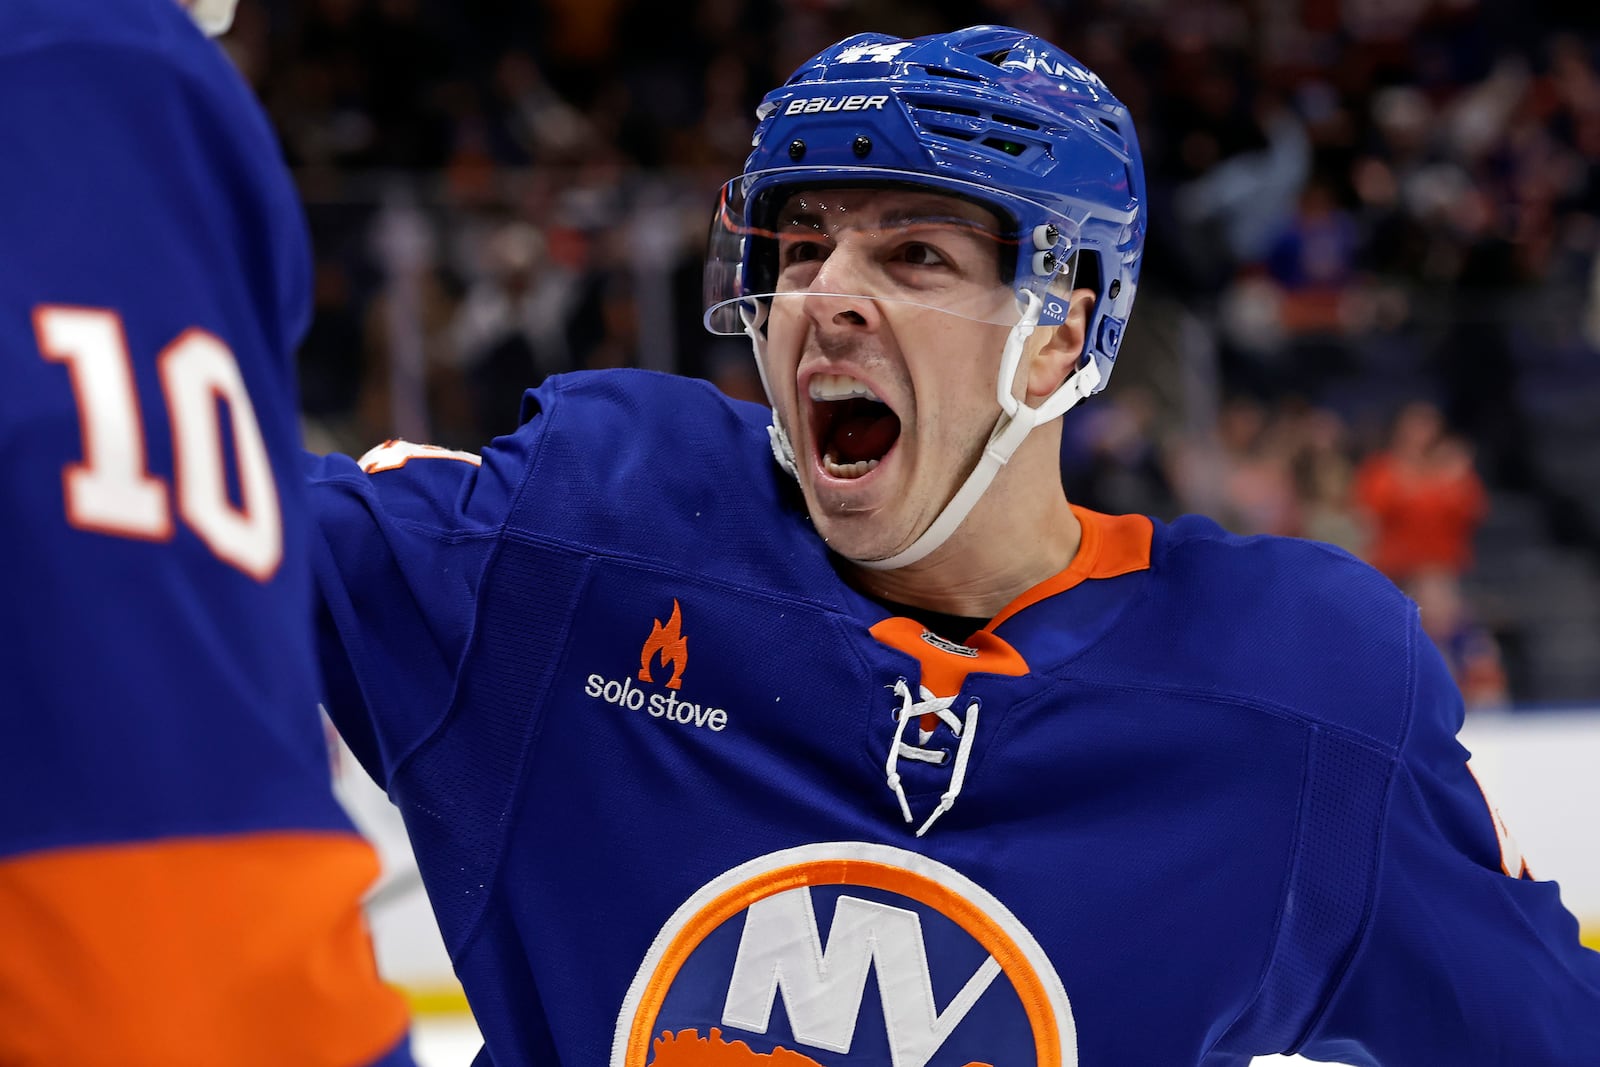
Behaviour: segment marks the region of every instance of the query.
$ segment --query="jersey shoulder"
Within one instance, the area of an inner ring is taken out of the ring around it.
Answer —
[[[133,350],[158,350],[184,329],[196,326],[224,339],[246,365],[261,364],[287,394],[289,355],[310,319],[310,249],[300,202],[276,136],[250,88],[218,45],[205,37],[175,0],[8,0],[0,5],[0,133],[9,151],[0,155],[0,198],[29,204],[30,211],[0,219],[0,233],[16,270],[0,269],[0,289],[10,307],[57,305],[112,308],[127,316]],[[25,333],[30,326],[19,320],[0,325]],[[94,269],[84,268],[87,246],[92,246]]]
[[[1271,535],[1242,535],[1230,532],[1208,517],[1187,514],[1169,523],[1156,523],[1156,545],[1152,553],[1161,555],[1165,564],[1180,571],[1192,571],[1213,577],[1221,588],[1237,589],[1241,596],[1252,590],[1262,595],[1291,592],[1298,601],[1311,596],[1354,605],[1370,604],[1374,598],[1392,604],[1404,604],[1404,595],[1380,572],[1342,548],[1314,540]]]
[[[1412,691],[1416,635],[1414,604],[1382,574],[1343,550],[1320,542],[1284,537],[1234,535],[1207,518],[1186,516],[1170,524],[1157,523],[1152,550],[1153,580],[1144,624],[1161,633],[1163,673],[1222,697],[1274,708],[1363,736],[1391,751],[1401,742]]]
[[[251,153],[258,168],[261,155],[280,156],[276,138],[255,96],[224,51],[202,33],[176,0],[8,0],[0,6],[0,57],[5,57],[11,122],[33,114],[48,122],[50,109],[28,102],[12,79],[21,79],[29,89],[47,88],[52,81],[84,93],[101,92],[106,98],[106,119],[160,123],[165,131],[196,125],[194,143],[186,148],[168,145],[165,152],[230,148]],[[188,99],[201,106],[176,111],[155,89],[174,82],[185,86]],[[95,134],[66,124],[58,132],[63,140]],[[46,62],[21,63],[30,56],[45,57]],[[134,69],[139,72],[137,82],[127,80]]]
[[[674,528],[669,519],[685,506],[703,514],[701,499],[708,486],[733,499],[747,487],[731,484],[733,468],[754,467],[763,457],[765,408],[732,400],[704,381],[640,370],[607,370],[553,375],[524,395],[518,426],[475,454],[399,440],[381,443],[352,464],[339,457],[312,457],[307,473],[315,481],[340,481],[370,489],[390,516],[456,535],[506,526],[574,542],[623,549],[637,532],[652,549]]]
[[[552,376],[529,396],[536,408],[560,396],[562,403],[584,406],[600,417],[599,429],[607,429],[618,419],[629,431],[687,433],[689,446],[704,442],[709,434],[719,446],[723,435],[764,435],[771,411],[761,405],[728,397],[709,381],[685,376],[633,369],[582,371]]]
[[[555,376],[527,397],[524,408],[530,491],[523,493],[513,522],[565,542],[669,566],[713,570],[732,582],[773,590],[817,583],[826,568],[826,547],[815,535],[793,483],[774,461],[767,430],[772,414],[765,406],[730,398],[708,381],[639,370],[614,370]]]
[[[690,487],[709,483],[729,487],[742,478],[750,491],[770,482],[771,455],[765,435],[771,413],[762,406],[730,398],[705,380],[641,370],[613,370],[554,375],[539,389],[529,393],[523,409],[524,425],[539,424],[540,451],[555,450],[561,461],[586,455],[606,457],[601,463],[588,462],[594,480],[621,489],[628,484],[639,490],[653,485],[660,494],[679,495]],[[537,462],[551,462],[540,455]]]
[[[137,48],[172,56],[175,61],[190,55],[198,57],[219,51],[202,34],[176,0],[9,0],[0,7],[0,55],[13,55],[43,49]],[[64,69],[62,77],[70,77],[73,72]]]

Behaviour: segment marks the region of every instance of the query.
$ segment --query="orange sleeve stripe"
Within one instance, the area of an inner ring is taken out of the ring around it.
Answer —
[[[227,1063],[231,1067],[358,1067],[374,1061],[400,1043],[409,1025],[402,997],[379,979],[360,900],[380,868],[370,845],[352,834],[252,833],[231,838],[180,839],[33,853],[0,863],[0,1061],[10,1067],[74,1064],[78,1067],[180,1067]]]

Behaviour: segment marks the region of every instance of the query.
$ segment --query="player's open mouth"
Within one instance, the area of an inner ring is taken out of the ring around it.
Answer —
[[[900,431],[900,420],[890,407],[881,401],[865,383],[845,375],[818,374],[809,379],[808,392],[811,400],[813,437],[817,443],[819,466],[831,477],[844,480],[861,478],[875,469],[897,442]]]

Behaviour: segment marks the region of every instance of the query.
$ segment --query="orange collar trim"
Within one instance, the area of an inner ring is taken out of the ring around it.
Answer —
[[[1027,674],[1028,664],[1015,649],[996,635],[981,630],[973,635],[965,646],[932,634],[921,622],[898,616],[885,619],[870,628],[871,635],[881,643],[905,653],[918,661],[921,666],[920,684],[936,696],[946,697],[958,694],[969,673],[990,673],[1011,676]],[[925,721],[924,728],[933,729],[933,723]]]
[[[1110,516],[1072,506],[1083,530],[1079,550],[1066,569],[1022,594],[963,646],[933,635],[919,621],[899,616],[884,619],[869,629],[877,640],[911,656],[921,664],[921,685],[938,697],[958,694],[969,673],[986,673],[1015,676],[1027,673],[1029,666],[1017,650],[992,632],[998,625],[1027,607],[1072,588],[1087,579],[1111,578],[1149,568],[1154,524],[1143,515]],[[936,721],[927,716],[922,726],[933,730]]]
[[[1079,549],[1066,569],[1026,591],[1003,609],[984,627],[984,631],[992,631],[1004,622],[1026,608],[1075,587],[1087,579],[1105,579],[1149,569],[1153,536],[1153,524],[1148,517],[1136,514],[1111,516],[1071,504],[1082,530]]]

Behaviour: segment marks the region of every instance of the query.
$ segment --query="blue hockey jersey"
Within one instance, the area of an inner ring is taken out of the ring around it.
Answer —
[[[523,425],[476,456],[390,441],[363,459],[310,459],[329,709],[366,767],[402,810],[449,949],[487,1043],[480,1065],[873,1064],[900,1067],[1222,1067],[1281,1050],[1386,1067],[1593,1064],[1600,1053],[1600,957],[1584,948],[1554,884],[1532,880],[1495,820],[1455,738],[1463,705],[1407,600],[1365,564],[1315,542],[1230,536],[1208,521],[1080,514],[1085,536],[1076,560],[961,643],[893,614],[845,581],[766,449],[766,412],[693,381],[624,370],[553,378],[525,400]]]
[[[0,970],[0,1062],[16,1066],[118,1064],[344,1067],[409,1064],[404,1002],[378,978],[360,902],[379,865],[334,798],[310,631],[311,591],[292,353],[309,317],[309,247],[295,191],[267,123],[238,73],[173,0],[7,0],[0,4],[0,446]]]

